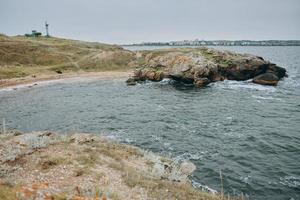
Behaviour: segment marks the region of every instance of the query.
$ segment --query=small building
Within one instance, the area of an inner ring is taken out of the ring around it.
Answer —
[[[42,35],[42,33],[40,32],[35,31],[37,30],[32,30],[32,33],[26,33],[25,36],[28,37],[38,37]]]

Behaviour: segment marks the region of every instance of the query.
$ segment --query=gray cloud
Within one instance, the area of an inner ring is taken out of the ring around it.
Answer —
[[[184,0],[91,0],[87,1],[79,0],[28,0],[24,1],[20,0],[1,0],[0,5],[0,32],[10,35],[22,34],[29,32],[33,29],[44,31],[44,21],[47,20],[50,24],[50,33],[55,36],[102,42],[117,43],[126,43],[148,41],[164,41],[190,39],[252,39],[256,40],[265,39],[300,39],[300,0],[294,0]]]

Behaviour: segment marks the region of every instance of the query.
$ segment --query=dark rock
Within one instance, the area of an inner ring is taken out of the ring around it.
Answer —
[[[278,76],[277,76],[273,73],[267,72],[269,73],[265,73],[257,76],[255,78],[254,76],[253,82],[259,84],[265,85],[269,85],[276,86],[279,80]]]
[[[62,74],[62,71],[58,69],[59,70],[55,70],[56,73],[61,74]]]
[[[199,78],[195,79],[193,84],[197,87],[202,87],[208,85],[211,81],[207,78]]]
[[[133,86],[131,85],[136,85],[136,82],[134,78],[131,78],[127,79],[126,84],[127,82],[127,85],[131,86],[129,85]]]
[[[275,65],[276,64],[271,64],[266,71],[266,73],[273,73],[280,79],[284,77],[285,75],[286,77],[286,69],[283,68]]]

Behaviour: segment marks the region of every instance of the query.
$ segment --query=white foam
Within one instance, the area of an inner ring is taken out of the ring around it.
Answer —
[[[222,89],[226,89],[239,90],[244,89],[253,90],[264,91],[275,92],[276,90],[276,88],[272,86],[268,86],[256,84],[252,83],[251,80],[243,81],[236,81],[230,80],[226,80],[222,82],[218,82],[211,84],[214,86],[218,87]]]
[[[283,100],[279,98],[275,98],[270,96],[267,96],[263,97],[265,96],[260,96],[252,95],[252,97],[256,99],[267,100],[272,100],[283,101]]]
[[[151,136],[154,140],[158,142],[162,142],[163,140],[163,138],[159,136],[155,135],[151,135]]]
[[[202,184],[193,180],[192,179],[192,183],[193,187],[200,189],[203,191],[208,192],[213,194],[217,194],[218,193],[217,190],[215,190],[211,188],[206,185],[202,185]]]
[[[184,153],[175,157],[174,159],[176,162],[180,162],[186,160],[199,160],[203,158],[205,154],[206,156],[207,152],[208,151],[201,151],[203,152],[195,153]]]
[[[245,183],[248,184],[251,182],[251,177],[252,176],[248,175],[244,177],[240,177],[240,180]]]
[[[282,178],[281,177],[279,183],[283,185],[287,186],[291,188],[296,188],[300,186],[300,177],[290,176],[286,176]]]

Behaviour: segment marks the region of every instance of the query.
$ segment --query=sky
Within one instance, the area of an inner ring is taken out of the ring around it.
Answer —
[[[188,40],[198,39],[209,40],[225,39],[230,40],[248,39],[253,40],[284,39],[300,39],[300,0],[25,0],[0,0],[0,32],[9,35],[15,35],[22,34],[36,30],[46,33],[44,25],[46,19],[49,24],[49,29],[52,36],[117,44],[124,44],[144,42]]]

